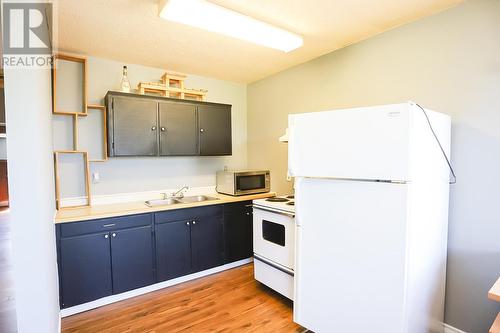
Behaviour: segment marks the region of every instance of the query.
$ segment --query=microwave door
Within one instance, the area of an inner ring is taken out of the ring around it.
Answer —
[[[268,186],[269,188],[268,182],[267,175],[262,173],[258,174],[252,175],[235,175],[236,192],[240,194],[259,193],[264,191],[268,191]]]

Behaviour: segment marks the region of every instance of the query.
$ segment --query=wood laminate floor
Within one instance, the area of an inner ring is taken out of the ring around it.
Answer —
[[[11,237],[9,217],[8,212],[4,209],[0,209],[0,332],[5,333],[16,333],[17,331],[14,292],[14,286],[12,262],[11,247]]]
[[[301,332],[305,330],[292,321],[292,302],[254,280],[253,271],[253,263],[240,267],[143,295],[65,318],[62,321],[62,333],[115,333],[135,332],[139,333],[210,332],[249,332],[270,333]]]

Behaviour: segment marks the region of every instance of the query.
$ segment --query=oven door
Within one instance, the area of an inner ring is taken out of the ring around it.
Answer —
[[[255,254],[292,270],[294,269],[295,230],[295,225],[294,218],[291,214],[274,212],[258,208],[254,206],[253,213],[253,230],[254,238],[253,242]]]

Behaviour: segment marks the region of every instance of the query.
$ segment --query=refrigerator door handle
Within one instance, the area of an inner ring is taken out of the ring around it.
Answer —
[[[294,177],[294,168],[295,164],[293,160],[293,158],[294,154],[291,154],[294,148],[293,140],[294,132],[294,120],[293,115],[289,115],[288,118],[288,149],[288,166],[287,175],[290,177]]]

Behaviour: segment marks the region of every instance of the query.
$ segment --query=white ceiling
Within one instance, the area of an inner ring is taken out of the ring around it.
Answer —
[[[140,64],[188,73],[241,82],[252,82],[395,27],[435,13],[455,5],[464,0],[235,0],[213,0],[213,2],[304,36],[304,46],[289,53],[278,51],[176,23],[166,21],[159,18],[157,0],[58,0],[58,36],[57,45],[60,50],[112,59],[128,63]]]

